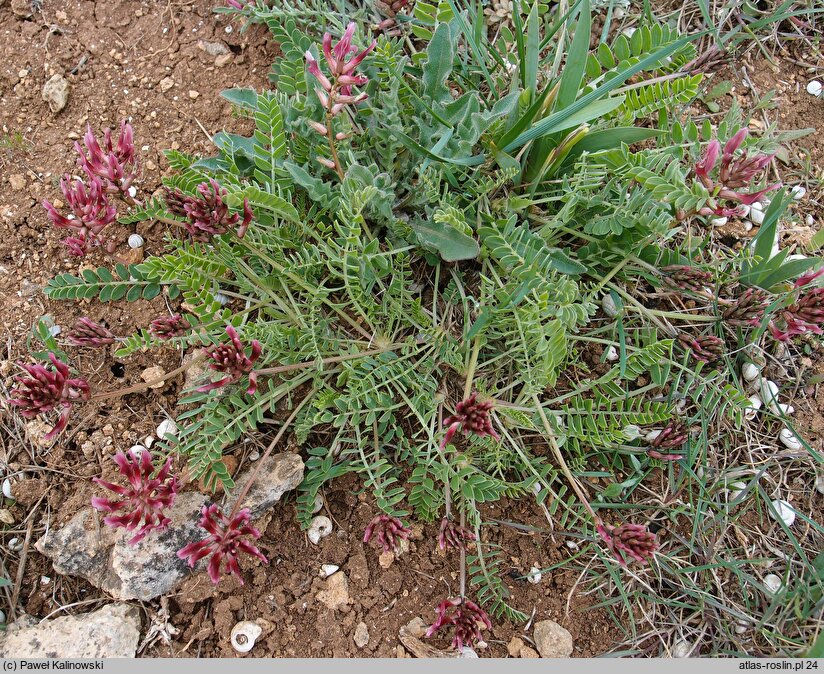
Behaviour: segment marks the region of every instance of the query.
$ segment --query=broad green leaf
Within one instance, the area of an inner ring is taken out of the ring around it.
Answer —
[[[242,88],[233,88],[224,90],[220,94],[222,98],[243,109],[256,110],[258,95],[254,89]]]
[[[438,253],[442,259],[448,262],[473,259],[481,252],[477,240],[445,222],[418,221],[409,224],[416,234],[421,245]]]

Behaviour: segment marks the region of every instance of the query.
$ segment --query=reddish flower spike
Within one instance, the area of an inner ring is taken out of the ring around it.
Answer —
[[[490,415],[493,405],[492,401],[482,402],[478,401],[478,395],[476,391],[468,398],[457,404],[455,414],[445,419],[443,423],[447,428],[444,439],[441,443],[441,449],[445,448],[451,441],[459,428],[465,434],[474,434],[480,437],[490,436],[500,441],[500,437],[493,427]]]
[[[226,333],[231,341],[227,344],[222,344],[212,349],[204,349],[205,354],[213,361],[208,365],[210,369],[227,374],[223,379],[200,387],[196,390],[203,392],[213,390],[236,382],[247,374],[249,378],[248,395],[254,395],[257,387],[256,374],[253,369],[254,364],[262,352],[262,347],[256,339],[251,342],[251,353],[248,357],[235,329],[231,326],[227,326]]]
[[[214,236],[223,235],[237,226],[236,233],[239,238],[243,237],[254,216],[248,199],[244,199],[242,221],[240,213],[230,213],[229,208],[225,201],[228,191],[215,180],[211,179],[196,186],[200,197],[189,196],[178,189],[164,188],[167,208],[171,213],[185,219],[182,223],[194,241],[207,242]]]
[[[188,321],[179,314],[175,314],[171,316],[160,317],[152,321],[149,327],[150,334],[155,337],[162,340],[167,340],[184,335],[191,327]]]
[[[94,482],[118,495],[119,499],[92,497],[91,505],[100,512],[113,513],[104,518],[104,523],[112,527],[120,527],[130,531],[138,530],[136,534],[128,543],[135,544],[144,538],[151,530],[164,530],[171,520],[163,514],[163,508],[172,508],[181,482],[174,476],[170,475],[172,458],[168,458],[155,477],[152,455],[148,450],[138,453],[132,450],[125,454],[121,452],[115,454],[114,461],[117,465],[120,473],[128,482],[128,486],[121,486],[93,477]]]
[[[636,561],[642,564],[647,564],[658,548],[655,534],[649,532],[646,526],[631,524],[623,524],[616,527],[608,524],[598,523],[597,528],[598,533],[605,542],[621,566],[626,566],[629,561]]]
[[[110,191],[126,193],[137,175],[139,156],[134,144],[133,129],[124,119],[120,127],[120,133],[117,143],[113,142],[111,129],[104,130],[102,147],[88,124],[83,140],[83,145],[76,141],[74,147],[78,154],[78,165],[92,178],[97,177],[106,183]]]
[[[114,343],[117,339],[115,335],[104,326],[93,321],[86,317],[80,317],[74,324],[72,328],[67,334],[67,339],[69,343],[75,346],[81,346],[100,347]]]
[[[685,424],[677,421],[671,421],[650,443],[650,447],[647,451],[648,456],[652,458],[664,461],[674,461],[684,458],[683,454],[666,452],[661,450],[681,449],[689,436],[689,430]]]
[[[454,522],[449,517],[444,517],[441,522],[438,539],[439,549],[444,550],[449,548],[454,549],[465,549],[468,542],[475,541],[476,537],[474,533],[468,529]]]
[[[488,614],[475,603],[465,598],[448,598],[441,602],[437,608],[437,618],[427,630],[425,634],[428,639],[442,629],[450,627],[454,628],[452,647],[460,652],[465,646],[472,646],[482,639],[482,628],[491,629],[492,625]]]
[[[385,514],[381,514],[372,519],[364,531],[363,543],[369,543],[374,536],[381,545],[385,552],[394,551],[398,549],[401,539],[407,540],[412,531],[409,528],[405,527],[399,518],[391,516]]]
[[[55,370],[50,370],[39,364],[30,365],[20,364],[29,376],[16,376],[18,384],[11,392],[14,397],[7,401],[11,405],[21,408],[21,415],[25,418],[33,418],[47,413],[58,408],[62,409],[58,422],[43,439],[50,441],[62,432],[67,425],[73,402],[77,400],[89,400],[90,392],[87,381],[81,378],[69,379],[69,366],[60,360],[51,352],[49,356]]]
[[[210,578],[214,584],[218,584],[222,573],[229,572],[237,576],[242,585],[243,581],[238,561],[241,553],[256,557],[268,565],[268,560],[255,545],[244,538],[248,536],[254,539],[259,539],[262,533],[249,524],[251,517],[248,509],[241,510],[230,519],[221,512],[217,505],[203,506],[199,525],[210,535],[201,541],[188,544],[178,551],[177,556],[188,563],[189,567],[193,569],[198,560],[209,557],[207,569]]]

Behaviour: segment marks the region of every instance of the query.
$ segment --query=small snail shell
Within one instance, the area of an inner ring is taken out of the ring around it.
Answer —
[[[797,435],[787,428],[783,428],[780,432],[779,439],[784,446],[792,450],[800,450],[804,447]]]
[[[619,311],[617,306],[611,295],[608,293],[602,297],[601,305],[603,311],[608,317],[613,318],[618,315]]]
[[[315,545],[319,544],[320,540],[332,533],[332,522],[327,516],[316,516],[311,522],[311,524],[307,534],[310,541]]]
[[[619,354],[615,347],[611,345],[607,347],[605,356],[607,361],[612,362],[619,360]]]
[[[10,478],[5,478],[2,483],[2,492],[3,496],[10,499],[14,498],[12,490],[12,484]]]
[[[793,524],[796,518],[796,511],[787,501],[776,499],[771,502],[774,510],[770,510],[770,514],[774,519],[783,521],[786,526],[789,527]]]
[[[313,514],[320,512],[324,505],[324,500],[321,494],[316,494],[313,506]]]
[[[743,365],[741,370],[744,380],[749,381],[753,381],[759,376],[761,372],[761,368],[754,363],[748,362]]]
[[[142,248],[144,244],[144,239],[140,234],[131,234],[128,238],[128,244],[131,249],[135,249]]]
[[[538,584],[542,579],[542,574],[540,570],[539,570],[537,566],[533,566],[527,576],[527,581],[532,584]]]
[[[244,653],[248,652],[253,648],[256,641],[259,638],[263,631],[260,625],[249,621],[243,621],[238,623],[232,628],[231,635],[231,642],[232,646],[237,652]]]
[[[779,386],[774,382],[767,379],[762,379],[760,387],[760,397],[770,410],[774,412],[778,411],[778,398]]]
[[[774,595],[778,593],[782,586],[782,581],[780,577],[775,574],[768,574],[764,579],[764,584],[766,589],[770,595]]]
[[[758,395],[754,395],[749,398],[749,405],[745,408],[744,415],[747,420],[751,420],[755,418],[758,412],[761,408],[763,403],[761,399]]]
[[[675,643],[672,649],[672,658],[684,658],[689,657],[693,647],[690,643],[684,640],[680,640]]]

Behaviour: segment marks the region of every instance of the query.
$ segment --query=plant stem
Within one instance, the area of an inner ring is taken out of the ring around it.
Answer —
[[[476,336],[473,343],[473,349],[471,354],[465,381],[465,385],[462,399],[465,400],[471,396],[474,374],[477,366],[481,344],[480,336]]]
[[[156,385],[161,384],[170,379],[187,370],[204,359],[206,355],[201,352],[195,355],[190,362],[162,375],[161,377],[142,384],[138,384],[122,389],[95,394],[91,398],[91,400],[102,400],[124,396],[128,394],[142,392]]]

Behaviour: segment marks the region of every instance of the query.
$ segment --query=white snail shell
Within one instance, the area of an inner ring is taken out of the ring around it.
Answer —
[[[541,581],[542,577],[542,573],[540,571],[537,566],[533,566],[527,576],[527,581],[533,584],[537,584]]]
[[[10,499],[14,498],[12,490],[12,486],[10,478],[5,478],[2,483],[2,492],[3,496]]]
[[[744,364],[741,371],[742,373],[742,377],[747,381],[754,381],[759,376],[761,372],[761,368],[754,363],[750,362]]]
[[[135,249],[142,248],[144,244],[144,239],[140,234],[131,234],[128,238],[128,244],[131,249]]]
[[[767,379],[762,379],[760,387],[760,397],[770,410],[777,413],[780,409],[777,407],[779,387],[775,382]]]
[[[615,347],[610,345],[606,350],[606,357],[605,355],[607,361],[612,362],[619,360],[619,354]]]
[[[745,409],[744,415],[747,420],[751,420],[755,418],[758,412],[761,408],[763,404],[761,399],[758,395],[754,395],[749,398],[749,405]]]
[[[806,194],[806,188],[802,185],[796,185],[791,188],[791,192],[793,199],[798,200],[802,199]]]
[[[320,540],[331,534],[333,526],[331,520],[325,516],[317,516],[312,520],[307,534],[310,542],[316,545],[319,544]]]
[[[784,446],[792,450],[800,450],[804,447],[797,435],[787,428],[783,428],[779,434],[779,439]]]
[[[692,649],[692,644],[684,640],[680,640],[674,644],[673,648],[671,653],[673,658],[684,658],[689,657],[690,653]]]
[[[320,512],[324,505],[324,500],[321,494],[316,494],[313,506],[313,514]]]
[[[601,305],[603,311],[608,317],[613,318],[617,316],[619,312],[616,304],[611,295],[608,293],[602,297]]]
[[[765,587],[770,595],[774,595],[778,593],[782,586],[782,581],[780,577],[775,574],[768,574],[764,579],[764,583]]]
[[[232,646],[237,652],[244,653],[249,652],[254,646],[256,641],[262,633],[262,627],[255,622],[243,621],[238,623],[232,628],[231,635],[231,642]]]
[[[331,564],[322,564],[320,571],[320,576],[323,578],[327,578],[335,573],[341,568],[337,565]]]
[[[791,527],[796,518],[796,512],[790,503],[783,500],[776,499],[771,502],[774,510],[770,510],[770,514],[774,519],[783,521],[786,526]]]
[[[156,433],[159,439],[164,439],[168,435],[174,435],[178,432],[178,427],[174,421],[170,419],[166,419],[160,423],[156,430]]]
[[[629,440],[633,440],[637,439],[642,436],[642,431],[640,427],[633,424],[631,424],[624,427],[622,431],[625,437]]]

